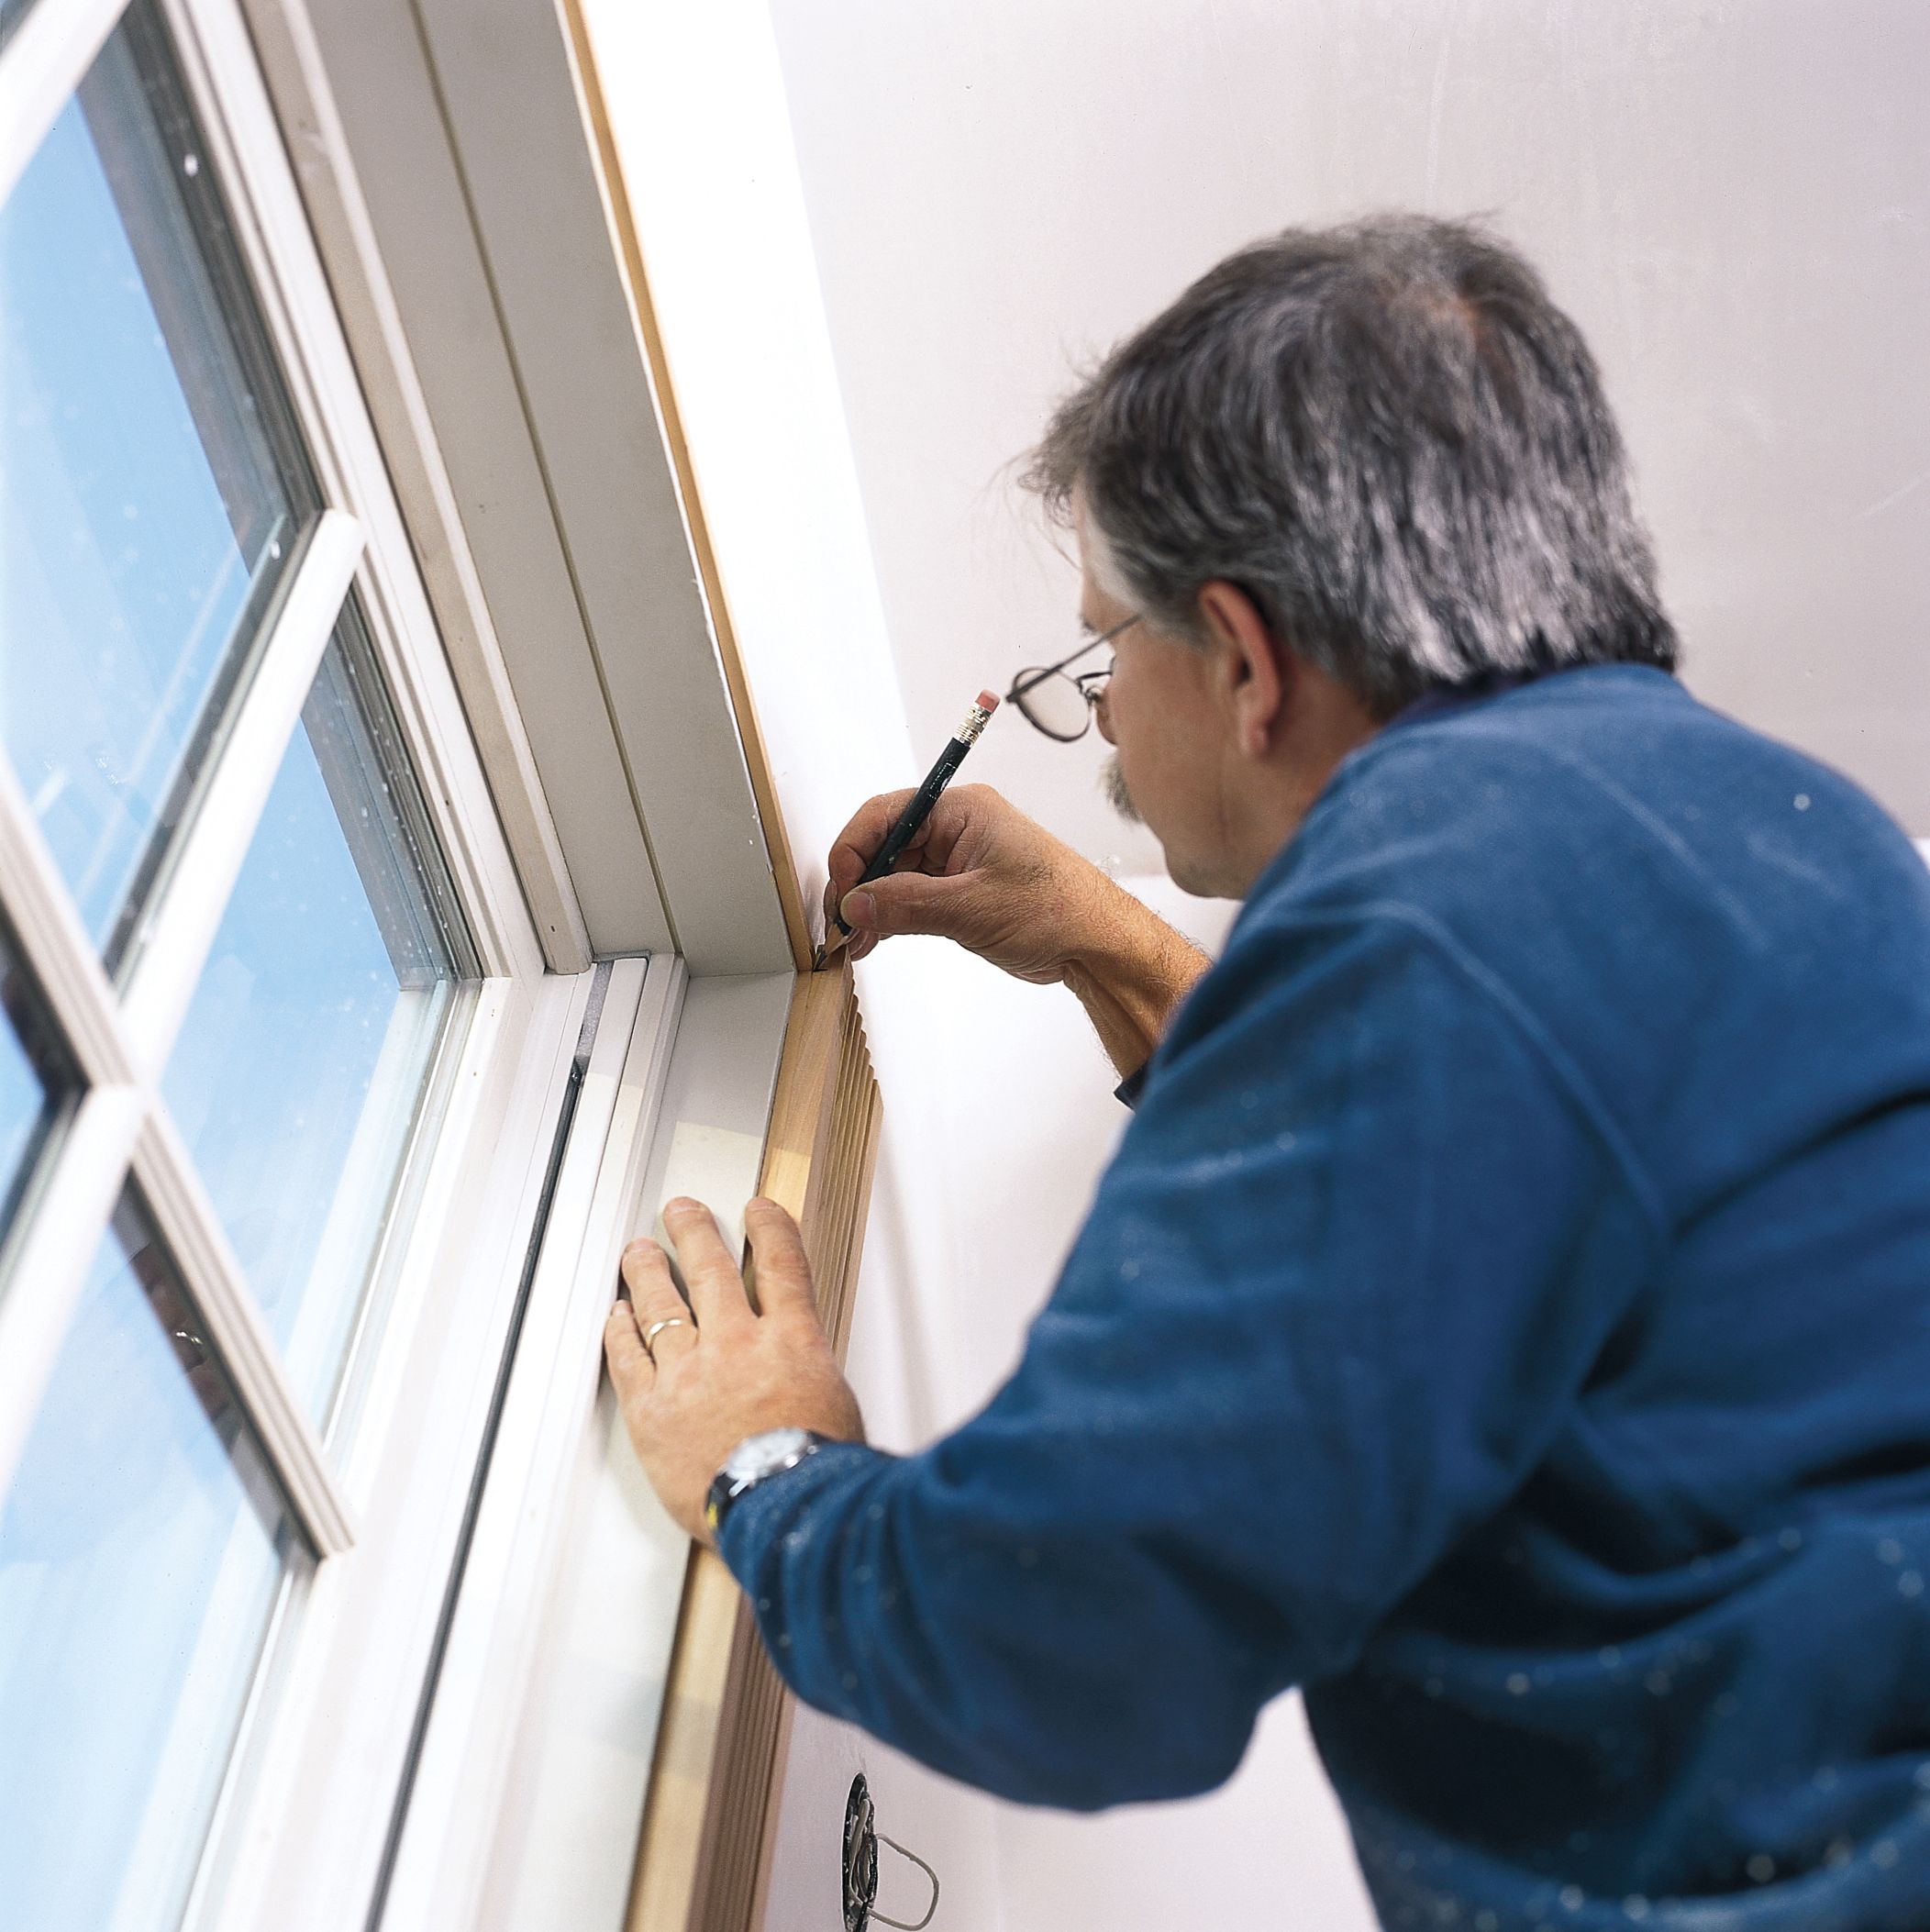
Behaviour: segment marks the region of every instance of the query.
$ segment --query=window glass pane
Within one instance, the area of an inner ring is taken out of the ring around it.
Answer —
[[[0,926],[0,1004],[6,1024],[0,1026],[0,1241],[7,1235],[39,1155],[50,1137],[57,1118],[77,1090],[77,1080],[65,1047],[56,1037],[52,1025],[4,926]]]
[[[318,503],[206,159],[151,7],[143,0],[126,16],[0,211],[0,736],[91,933],[116,960],[221,715]]]
[[[0,1516],[0,1918],[35,1932],[158,1932],[177,1923],[284,1580],[306,1572],[307,1560],[221,1368],[202,1343],[199,1319],[137,1204],[125,1199],[100,1252]]]
[[[325,1413],[346,1358],[438,1039],[459,979],[476,971],[413,782],[353,604],[326,656],[252,844],[163,1082],[165,1095],[296,1385],[318,1416]]]

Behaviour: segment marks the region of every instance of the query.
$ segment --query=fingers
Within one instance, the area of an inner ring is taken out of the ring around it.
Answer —
[[[808,1262],[797,1224],[782,1205],[760,1196],[746,1205],[745,1223],[753,1258],[760,1306],[765,1317],[787,1323],[807,1323],[815,1329],[818,1322]]]
[[[735,1257],[728,1249],[710,1210],[695,1201],[681,1197],[667,1203],[662,1212],[665,1227],[671,1238],[698,1324],[706,1332],[718,1332],[750,1320],[749,1305]]]
[[[971,927],[971,907],[980,895],[975,883],[966,879],[942,877],[918,872],[892,873],[851,893],[842,904],[842,915],[857,934],[880,937],[899,934],[923,934],[951,938],[966,937]]]
[[[628,1403],[634,1396],[647,1393],[655,1382],[654,1364],[643,1346],[631,1304],[619,1300],[607,1316],[604,1338],[605,1352],[614,1387],[620,1403]]]
[[[827,876],[824,903],[827,930],[849,893],[856,887],[898,816],[915,794],[908,790],[876,795],[859,810],[834,844],[827,858]],[[974,818],[973,797],[988,795],[985,786],[955,787],[940,798],[893,862],[892,874],[918,873],[943,874],[955,869],[954,854]]]
[[[844,895],[851,890],[883,841],[892,826],[914,794],[910,789],[876,795],[861,805],[835,840],[827,859],[828,880],[826,905],[827,916],[835,910]]]
[[[878,795],[862,805],[830,850],[825,895],[826,932],[830,935],[837,919],[851,930],[850,957],[855,960],[867,957],[883,937],[894,933],[928,933],[969,943],[975,915],[963,894],[983,882],[966,877],[987,860],[997,841],[993,828],[1012,813],[997,793],[982,785],[955,786],[942,795],[883,879],[860,886],[863,872],[912,794],[904,791]],[[938,881],[940,896],[926,896],[919,882]],[[854,905],[849,895],[856,890],[867,894]]]
[[[689,1316],[689,1312],[671,1273],[668,1257],[656,1241],[642,1237],[627,1244],[621,1258],[621,1272],[634,1306],[638,1328],[646,1328],[656,1320]]]
[[[664,1251],[655,1242],[643,1238],[627,1245],[622,1260],[622,1271],[631,1295],[631,1311],[641,1348],[654,1371],[694,1346],[698,1336],[696,1319],[677,1289]]]

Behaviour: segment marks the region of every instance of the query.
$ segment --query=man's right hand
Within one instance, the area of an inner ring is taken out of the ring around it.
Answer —
[[[1152,1053],[1173,1010],[1209,965],[1206,957],[1095,866],[982,784],[948,789],[889,875],[860,888],[857,882],[912,794],[904,791],[872,798],[854,816],[830,851],[826,917],[840,906],[854,933],[850,954],[860,960],[885,937],[912,933],[946,937],[1017,977],[1037,983],[1065,983],[1079,997],[1119,1072],[1131,1075]]]
[[[1069,962],[1092,948],[1114,887],[1100,870],[983,784],[947,789],[888,875],[860,889],[860,877],[913,794],[909,790],[871,797],[850,820],[830,850],[826,900],[826,931],[836,934],[831,916],[840,908],[853,933],[849,956],[861,960],[886,936],[915,934],[945,937],[1021,979],[1040,984],[1061,982]]]

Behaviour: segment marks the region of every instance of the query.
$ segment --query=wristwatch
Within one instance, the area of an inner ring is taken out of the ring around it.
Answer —
[[[826,1439],[811,1431],[793,1427],[775,1429],[747,1438],[734,1449],[710,1483],[704,1517],[714,1539],[718,1534],[728,1512],[742,1496],[768,1479],[797,1466],[825,1446]]]

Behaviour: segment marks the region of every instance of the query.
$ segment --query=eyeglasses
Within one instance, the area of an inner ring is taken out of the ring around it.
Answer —
[[[1050,667],[1022,667],[1005,697],[1038,731],[1059,742],[1072,742],[1082,737],[1090,726],[1093,711],[1112,674],[1112,666],[1070,676],[1066,669],[1082,656],[1115,638],[1140,619],[1137,613],[1083,643],[1077,650]]]

